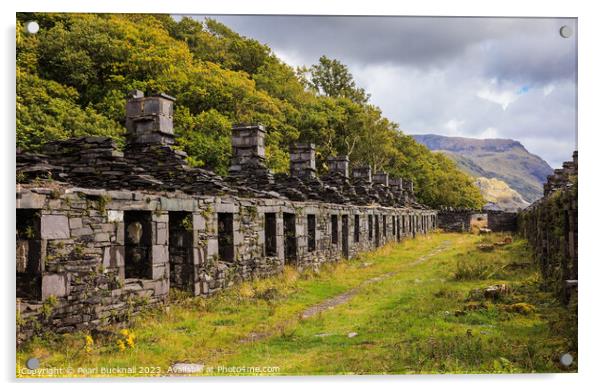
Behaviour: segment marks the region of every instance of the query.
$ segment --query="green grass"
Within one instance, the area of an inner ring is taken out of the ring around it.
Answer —
[[[503,236],[487,238],[472,235],[436,234],[387,246],[357,260],[325,265],[318,273],[308,272],[301,274],[288,268],[283,276],[243,284],[210,299],[184,297],[181,293],[169,306],[148,312],[137,318],[129,329],[135,336],[134,346],[121,351],[117,346],[118,330],[95,337],[94,345],[86,351],[84,333],[36,338],[17,351],[17,361],[22,366],[28,357],[39,357],[43,367],[160,367],[163,374],[176,362],[201,363],[218,375],[217,367],[279,367],[279,375],[333,374],[460,373],[511,373],[577,371],[576,363],[567,369],[557,364],[561,353],[570,352],[577,358],[576,311],[561,306],[550,293],[540,291],[538,274],[524,242],[520,239],[487,253],[477,250],[476,245],[484,241],[499,242]],[[362,282],[387,273],[392,273],[380,281],[362,285],[350,300],[307,319],[299,315],[307,308],[359,286]],[[508,284],[510,293],[496,301],[485,299],[481,293],[483,288],[495,284]],[[421,262],[420,258],[443,244],[446,249]],[[348,333],[358,333],[350,339]]]

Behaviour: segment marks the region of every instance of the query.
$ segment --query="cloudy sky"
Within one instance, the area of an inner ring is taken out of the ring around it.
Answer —
[[[293,66],[315,64],[323,54],[340,60],[350,68],[358,85],[371,94],[371,102],[381,108],[386,116],[398,123],[406,134],[434,133],[444,135],[483,138],[510,138],[518,140],[532,152],[539,155],[555,168],[569,158],[575,146],[576,135],[576,68],[577,42],[575,33],[569,38],[562,38],[558,31],[563,24],[576,31],[576,19],[386,17],[299,16],[212,16],[243,35],[251,37],[269,45],[281,59]]]

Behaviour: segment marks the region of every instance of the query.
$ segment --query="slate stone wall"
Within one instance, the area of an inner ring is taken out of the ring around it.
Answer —
[[[471,224],[481,225],[481,221],[484,221],[484,225],[493,232],[516,232],[517,228],[517,213],[512,212],[496,211],[457,210],[440,210],[437,215],[438,223],[438,227],[448,232],[471,232]]]
[[[514,212],[496,211],[487,211],[487,227],[494,232],[517,232],[517,218],[518,214]]]
[[[17,191],[18,209],[35,210],[41,222],[40,240],[43,248],[40,293],[37,297],[23,297],[18,300],[19,316],[19,337],[22,341],[38,331],[53,329],[60,332],[96,328],[112,323],[124,321],[147,305],[164,302],[169,292],[170,277],[179,282],[183,276],[170,276],[169,229],[169,211],[190,212],[192,237],[190,266],[184,279],[192,279],[191,293],[195,295],[211,295],[238,282],[280,273],[286,263],[299,268],[314,268],[325,262],[332,262],[344,257],[342,220],[344,215],[348,216],[347,242],[349,258],[377,247],[375,228],[372,241],[368,239],[368,215],[380,219],[379,245],[397,240],[397,219],[400,226],[399,239],[427,232],[435,228],[435,211],[375,206],[361,206],[268,199],[249,199],[227,196],[191,196],[184,193],[158,193],[138,191],[113,191],[68,187],[45,188],[27,185]],[[152,241],[149,260],[151,273],[148,278],[125,278],[125,237],[127,233],[123,215],[130,211],[147,211],[151,217]],[[233,213],[234,262],[224,262],[218,256],[217,213]],[[293,261],[284,259],[283,213],[294,213],[297,255]],[[265,213],[277,213],[277,256],[267,258],[264,254],[265,234],[264,223]],[[307,244],[307,214],[316,215],[316,250],[309,252]],[[331,220],[332,215],[338,216],[338,242],[333,244]],[[354,223],[356,214],[360,219],[359,241],[355,242]],[[386,216],[387,229],[383,229],[381,216]],[[410,217],[415,222],[410,227]]]
[[[519,214],[518,221],[518,230],[529,242],[533,249],[546,283],[550,288],[555,290],[563,300],[568,301],[576,293],[578,276],[578,203],[577,180],[578,169],[577,152],[574,152],[572,161],[563,163],[563,169],[555,170],[554,174],[548,177],[548,181],[544,186],[544,197],[534,203]]]
[[[438,227],[448,232],[470,232],[470,225],[471,217],[475,212],[471,210],[449,211],[451,210],[440,210],[437,215]]]

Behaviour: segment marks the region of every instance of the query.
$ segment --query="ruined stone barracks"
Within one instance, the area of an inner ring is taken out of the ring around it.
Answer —
[[[533,250],[546,285],[556,291],[566,304],[573,298],[577,299],[578,274],[578,154],[575,150],[571,161],[564,162],[562,168],[555,169],[553,174],[547,177],[547,181],[544,185],[544,196],[532,204],[520,213],[518,221],[519,233],[527,239]]]
[[[328,158],[329,172],[326,176],[317,177],[314,145],[295,143],[290,150],[290,174],[273,174],[266,168],[264,142],[266,133],[262,125],[237,126],[232,129],[232,157],[228,176],[223,178],[209,171],[187,165],[185,153],[174,149],[173,114],[174,98],[164,94],[146,96],[135,90],[126,105],[126,146],[120,151],[112,138],[86,137],[48,143],[41,154],[17,152],[16,237],[18,342],[42,331],[71,332],[77,330],[91,330],[113,323],[122,323],[146,306],[165,302],[172,287],[196,295],[208,296],[241,281],[279,274],[287,264],[302,269],[355,256],[386,244],[429,232],[436,226],[436,212],[416,203],[412,183],[382,172],[372,173],[369,167],[350,168],[348,157]]]

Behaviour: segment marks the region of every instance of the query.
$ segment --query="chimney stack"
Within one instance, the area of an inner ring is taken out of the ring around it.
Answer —
[[[352,169],[352,176],[354,180],[363,180],[369,184],[373,183],[372,182],[372,174],[371,167],[369,166],[363,166],[359,167],[356,167]]]
[[[265,128],[261,125],[237,125],[232,128],[232,152],[231,165],[229,169],[230,173],[236,173],[242,171],[243,167],[250,167],[261,168],[265,167]]]
[[[290,175],[294,177],[305,178],[312,178],[316,177],[315,149],[315,145],[312,143],[293,143],[290,147]]]
[[[329,173],[338,173],[342,175],[345,179],[349,179],[349,160],[348,156],[338,156],[336,157],[329,157],[327,160],[329,169]]]
[[[158,94],[145,97],[143,93],[139,90],[135,90],[130,93],[129,99],[126,104],[126,136],[128,144],[163,144],[170,145],[174,144],[173,115],[173,106],[176,99],[166,94]]]
[[[376,174],[375,172],[373,179],[374,183],[379,184],[381,184],[388,188],[389,184],[389,174],[385,172],[377,172]]]
[[[402,178],[390,178],[389,181],[389,186],[393,192],[397,194],[401,194],[403,190],[403,182]]]

